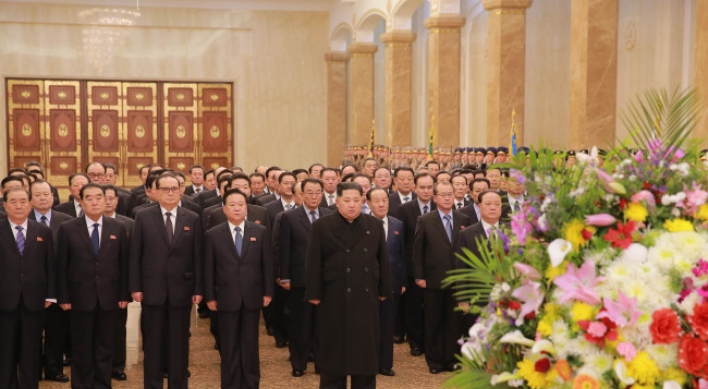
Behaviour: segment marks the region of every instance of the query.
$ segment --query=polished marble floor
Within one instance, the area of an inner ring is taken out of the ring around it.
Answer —
[[[272,389],[293,388],[314,389],[318,388],[319,376],[314,373],[314,368],[311,363],[304,377],[292,378],[287,348],[281,349],[276,348],[272,337],[268,336],[262,326],[260,337],[261,389]],[[214,348],[214,342],[209,330],[209,319],[198,319],[195,309],[192,316],[190,355],[190,369],[192,376],[188,385],[193,389],[219,388],[219,354]],[[450,373],[430,375],[423,356],[417,357],[411,356],[407,344],[394,346],[394,363],[395,377],[377,376],[377,387],[381,389],[408,388],[425,389],[440,388],[443,382],[448,378]],[[113,389],[132,388],[142,388],[142,353],[139,346],[141,341],[138,329],[138,321],[140,313],[140,304],[132,303],[129,307],[127,345],[128,345],[126,373],[128,377],[127,381],[113,381]],[[42,381],[39,389],[69,389],[71,384]],[[69,367],[65,367],[65,374],[70,375]]]

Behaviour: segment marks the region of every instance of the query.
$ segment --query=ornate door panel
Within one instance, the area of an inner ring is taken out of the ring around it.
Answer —
[[[231,167],[232,135],[232,84],[199,84],[198,89],[199,116],[198,127],[198,142],[201,147],[197,147],[200,153],[199,158],[207,169],[220,166]]]
[[[187,174],[190,167],[198,161],[197,120],[198,113],[197,96],[197,83],[183,84],[164,83],[163,88],[163,106],[165,138],[167,142],[165,149],[165,162],[168,167]]]
[[[7,87],[8,117],[8,127],[9,159],[10,167],[23,167],[26,162],[34,160],[39,161],[45,161],[45,149],[42,144],[46,138],[45,130],[44,93],[44,82],[40,80],[8,80]]]
[[[122,91],[120,82],[87,82],[87,119],[88,129],[87,133],[88,143],[87,151],[88,155],[88,162],[107,162],[119,167],[118,185],[122,187],[121,177],[124,173],[121,163],[121,141],[124,137],[124,124],[122,120]]]
[[[59,187],[68,187],[68,177],[78,171],[83,171],[85,160],[82,154],[82,146],[83,140],[81,128],[82,114],[82,101],[80,81],[61,81],[45,80],[44,84],[46,121],[45,128],[46,138],[43,143],[46,154],[45,159],[41,160],[45,167],[47,180]]]
[[[158,161],[158,124],[157,83],[135,83],[123,82],[122,87],[122,93],[124,97],[123,112],[125,127],[125,136],[122,145],[122,164],[120,168],[125,187],[133,187],[141,184],[138,174],[140,167]]]

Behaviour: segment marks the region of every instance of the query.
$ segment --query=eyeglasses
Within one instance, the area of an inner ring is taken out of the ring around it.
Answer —
[[[303,193],[307,196],[318,196],[322,195],[322,192],[320,191],[314,192],[308,191]]]
[[[172,187],[170,188],[159,188],[160,191],[164,194],[169,194],[170,192],[174,193],[178,193],[180,190],[180,188],[178,187]]]
[[[449,198],[453,197],[453,193],[438,193],[437,196],[444,198]]]

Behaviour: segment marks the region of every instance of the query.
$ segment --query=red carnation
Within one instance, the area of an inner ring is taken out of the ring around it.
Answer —
[[[703,340],[708,340],[708,302],[703,302],[695,305],[693,315],[688,316],[688,321],[698,336]]]
[[[592,232],[587,229],[583,229],[581,232],[581,234],[584,240],[590,240],[592,237]]]
[[[681,327],[679,318],[675,311],[669,308],[666,308],[655,311],[652,315],[653,322],[650,326],[650,330],[653,342],[659,344],[667,344],[676,342],[679,340],[681,333]]]
[[[510,309],[514,310],[518,310],[522,307],[521,306],[520,302],[511,300],[513,301],[509,301],[509,303],[508,304]]]
[[[705,376],[704,369],[708,360],[708,345],[703,341],[691,335],[685,335],[681,340],[679,346],[679,353],[678,358],[679,366],[690,374],[701,376]]]
[[[551,364],[548,358],[543,358],[536,361],[535,366],[535,371],[540,373],[544,373],[548,372],[551,366]]]
[[[611,229],[603,236],[604,240],[612,244],[613,247],[616,248],[626,249],[633,243],[633,239],[632,235],[635,229],[635,224],[633,221],[629,221],[623,225],[622,221],[617,223],[617,229]]]

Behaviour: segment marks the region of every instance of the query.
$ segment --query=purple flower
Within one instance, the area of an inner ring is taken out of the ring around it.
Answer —
[[[526,211],[522,208],[521,212],[516,213],[512,215],[511,220],[511,225],[512,231],[517,237],[521,246],[526,244],[527,235],[533,231],[533,226],[527,219]]]
[[[524,175],[521,171],[514,169],[510,169],[509,173],[510,177],[514,179],[520,183],[518,184],[525,184],[526,180],[525,176]]]

